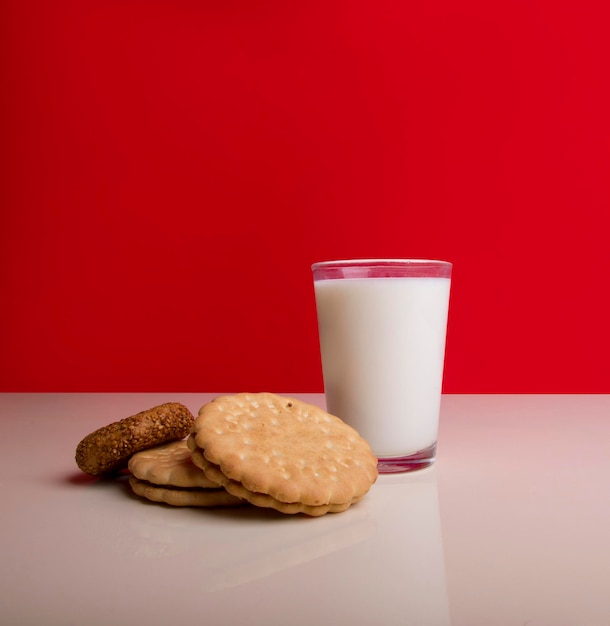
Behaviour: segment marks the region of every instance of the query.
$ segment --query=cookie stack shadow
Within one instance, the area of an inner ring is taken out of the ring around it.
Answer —
[[[106,426],[85,437],[77,446],[76,461],[81,470],[91,475],[107,475],[128,467],[130,485],[134,493],[149,500],[174,506],[227,507],[250,505],[273,509],[286,514],[303,514],[314,517],[344,511],[363,498],[377,479],[377,460],[366,441],[351,427],[318,407],[298,400],[269,393],[243,393],[218,397],[201,407],[196,418],[180,403],[168,403]]]

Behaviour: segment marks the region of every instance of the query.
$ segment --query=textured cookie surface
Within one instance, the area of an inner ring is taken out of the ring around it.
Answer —
[[[256,506],[264,508],[272,508],[283,513],[290,514],[302,513],[314,517],[320,516],[329,513],[343,512],[362,497],[355,498],[350,502],[339,504],[309,505],[298,502],[285,503],[278,500],[269,495],[248,490],[239,482],[229,479],[220,471],[219,467],[207,461],[199,448],[193,447],[193,462],[200,467],[209,478],[213,479],[228,492],[237,497],[247,501]]]
[[[245,393],[231,396],[221,396],[201,408],[195,422],[189,442],[194,462],[202,466],[208,478],[217,482],[233,493],[243,488],[239,495],[260,506],[261,499],[269,506],[279,503],[303,507],[328,507],[328,512],[343,510],[366,494],[377,477],[377,460],[366,441],[351,427],[338,418],[313,405],[269,393],[251,394]],[[197,457],[197,450],[201,451],[201,457]]]
[[[190,432],[194,419],[188,408],[179,403],[166,403],[105,426],[87,435],[77,446],[75,457],[77,465],[83,472],[93,475],[99,475],[117,471],[127,466],[129,458],[137,452],[170,441],[183,439]]]
[[[217,488],[218,484],[209,480],[203,471],[192,462],[191,452],[184,439],[144,450],[133,455],[128,462],[128,468],[136,478],[160,486],[164,485],[187,488]]]
[[[246,501],[232,495],[222,488],[207,489],[203,488],[189,489],[155,485],[138,479],[133,475],[129,477],[129,482],[132,489],[139,496],[155,502],[168,504],[173,506],[214,507],[243,506]]]

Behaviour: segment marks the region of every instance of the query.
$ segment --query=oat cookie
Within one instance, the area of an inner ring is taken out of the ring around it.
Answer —
[[[192,462],[191,453],[184,439],[148,449],[135,454],[129,459],[128,467],[132,474],[129,479],[130,485],[136,494],[153,501],[166,503],[175,506],[233,506],[246,504],[245,500],[232,495],[216,483],[207,479],[203,471]]]
[[[255,505],[274,508],[286,513],[303,513],[314,515],[343,511],[366,494],[377,478],[377,460],[366,441],[351,427],[338,418],[313,405],[298,400],[269,393],[252,394],[244,393],[231,396],[221,396],[201,408],[188,441],[194,463],[203,469],[207,477],[238,497],[245,498]]]
[[[183,439],[190,432],[194,419],[188,408],[179,403],[166,403],[105,426],[87,435],[77,446],[75,458],[77,465],[83,472],[93,475],[100,475],[114,472],[126,467],[129,459],[136,452],[171,441]]]

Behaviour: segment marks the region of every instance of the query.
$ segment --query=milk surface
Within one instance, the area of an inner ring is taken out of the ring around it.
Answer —
[[[413,454],[434,444],[437,438],[443,371],[450,278],[357,278],[316,280],[314,284],[318,317],[323,373],[328,411],[351,425],[367,440],[378,457],[393,457]]]

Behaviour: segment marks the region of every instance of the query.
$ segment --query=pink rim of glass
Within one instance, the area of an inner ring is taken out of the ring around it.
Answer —
[[[420,277],[451,278],[452,264],[448,261],[420,259],[351,259],[347,260],[326,261],[314,263],[312,267],[314,280],[325,280],[355,278],[383,278]]]

